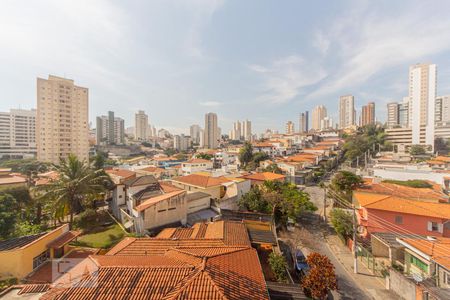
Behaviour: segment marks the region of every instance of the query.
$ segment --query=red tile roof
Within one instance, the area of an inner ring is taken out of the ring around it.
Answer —
[[[434,261],[448,269],[450,269],[450,238],[437,237],[432,240],[419,239],[415,239],[401,238],[402,241],[408,244],[414,248],[427,255],[431,257]]]
[[[165,169],[153,166],[150,166],[140,169],[139,170],[150,172],[158,173],[162,173],[165,172]]]
[[[195,186],[204,188],[216,186],[220,186],[221,184],[226,182],[230,182],[231,181],[222,177],[215,177],[207,176],[196,174],[190,174],[192,175],[183,176],[172,179],[173,181],[182,183]]]
[[[198,158],[193,158],[195,159],[191,159],[183,163],[196,163],[194,164],[203,163],[212,163],[212,161]]]
[[[60,248],[64,246],[66,244],[70,242],[81,234],[81,232],[77,231],[69,231],[67,232],[66,232],[56,239],[47,244],[47,247],[50,248]]]
[[[270,172],[263,172],[259,173],[256,173],[242,176],[242,178],[259,181],[274,180],[284,180],[285,176],[283,175]]]
[[[142,202],[137,206],[134,208],[138,211],[142,211],[162,201],[164,201],[185,193],[187,192],[183,190],[176,190],[178,191],[174,191],[160,195],[148,198],[149,199],[142,199]]]

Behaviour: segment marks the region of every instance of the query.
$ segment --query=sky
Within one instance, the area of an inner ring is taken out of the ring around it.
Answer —
[[[251,119],[254,132],[261,132],[268,128],[283,131],[286,121],[291,120],[298,126],[299,113],[312,110],[316,105],[324,104],[336,122],[339,95],[354,94],[357,111],[368,101],[375,101],[377,120],[386,121],[386,103],[400,100],[407,95],[408,67],[418,62],[438,64],[438,95],[450,94],[450,1],[334,1],[196,0],[126,1],[80,0],[76,1],[54,0],[27,1],[21,0],[0,0],[0,112],[19,107],[27,109],[36,107],[36,77],[46,78],[50,74],[73,79],[77,85],[89,88],[89,116],[94,125],[95,117],[111,110],[124,119],[127,127],[134,125],[134,112],[144,109],[152,125],[178,133],[188,133],[191,124],[204,125],[204,113],[217,112],[222,133],[227,133],[235,120]]]

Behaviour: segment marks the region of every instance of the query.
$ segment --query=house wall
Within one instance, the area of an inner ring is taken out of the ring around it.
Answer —
[[[450,270],[447,270],[439,265],[437,265],[437,278],[438,286],[441,288],[450,288],[450,274]],[[448,280],[447,278],[447,282],[444,281],[445,277],[449,278]],[[443,274],[447,273],[447,275],[446,276]]]
[[[206,188],[197,187],[174,181],[172,181],[172,184],[177,187],[181,188],[187,191],[197,192],[195,191],[197,191],[206,193],[212,196],[211,197],[211,198],[220,199],[220,196],[221,186],[214,186]]]
[[[372,235],[371,242],[372,250],[372,254],[376,257],[383,257],[390,258],[389,247],[383,243],[378,239],[373,236]]]
[[[207,197],[202,198],[187,202],[187,212],[188,214],[199,211],[199,210],[206,209],[210,207],[210,198],[209,196]]]
[[[182,224],[186,224],[187,219],[187,215],[186,194],[184,193],[163,201],[162,201],[148,208],[140,214],[143,221],[144,227],[146,230],[172,223],[180,221]]]
[[[0,279],[11,277],[21,279],[33,271],[33,258],[34,258],[47,250],[47,244],[54,240],[69,230],[69,226],[66,224],[48,233],[44,236],[23,248],[6,251],[0,251]]]
[[[120,216],[121,216],[119,207],[120,205],[124,205],[126,201],[126,193],[124,190],[125,185],[119,184],[117,184],[114,189],[113,191],[111,208],[114,216],[120,220]]]
[[[445,173],[439,173],[435,172],[427,171],[418,172],[417,170],[410,170],[412,171],[405,170],[385,169],[377,168],[373,168],[373,174],[375,177],[379,177],[383,179],[388,179],[401,180],[403,181],[416,179],[421,180],[429,180],[435,182],[444,186],[444,178],[449,175]]]
[[[389,290],[393,291],[403,299],[408,300],[416,300],[416,287],[415,283],[410,280],[409,280],[401,273],[393,269],[389,269]]]
[[[423,277],[425,278],[431,276],[434,272],[434,266],[428,261],[420,256],[419,254],[411,252],[409,249],[405,249],[405,261],[404,259],[405,267],[405,273],[408,274],[419,274]],[[418,259],[428,266],[428,270],[426,271],[423,270],[411,263],[411,256],[412,256]]]
[[[422,216],[410,214],[392,212],[372,209],[367,209],[363,208],[363,214],[367,214],[367,232],[366,236],[376,232],[386,232],[391,231],[405,233],[405,230],[412,233],[422,235],[441,237],[450,237],[450,230],[442,230],[442,232],[428,230],[428,222],[435,222],[442,225],[438,226],[443,229],[443,223],[445,220],[439,218]],[[402,224],[395,223],[396,216],[402,216],[403,220]],[[371,214],[388,222],[379,224],[378,219],[371,218]],[[360,217],[358,213],[358,219]]]

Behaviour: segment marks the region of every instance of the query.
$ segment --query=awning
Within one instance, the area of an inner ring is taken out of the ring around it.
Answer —
[[[70,242],[81,234],[81,232],[77,231],[70,231],[66,232],[62,235],[56,239],[52,241],[48,244],[47,245],[48,248],[52,248],[55,249],[63,247],[65,245]]]

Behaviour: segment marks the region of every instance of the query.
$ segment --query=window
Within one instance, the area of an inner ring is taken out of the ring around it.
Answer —
[[[444,274],[443,278],[444,284],[450,285],[450,273],[444,271],[443,274]]]
[[[423,262],[419,259],[414,256],[410,255],[410,263],[417,267],[418,268],[425,272],[428,272],[428,266],[427,264]]]
[[[403,224],[403,217],[401,216],[395,216],[395,223],[398,224]]]
[[[33,270],[37,268],[42,265],[42,264],[46,262],[50,255],[49,254],[49,250],[46,250],[39,255],[33,258]]]
[[[439,227],[437,222],[433,222],[429,221],[428,224],[428,231],[439,231]]]

